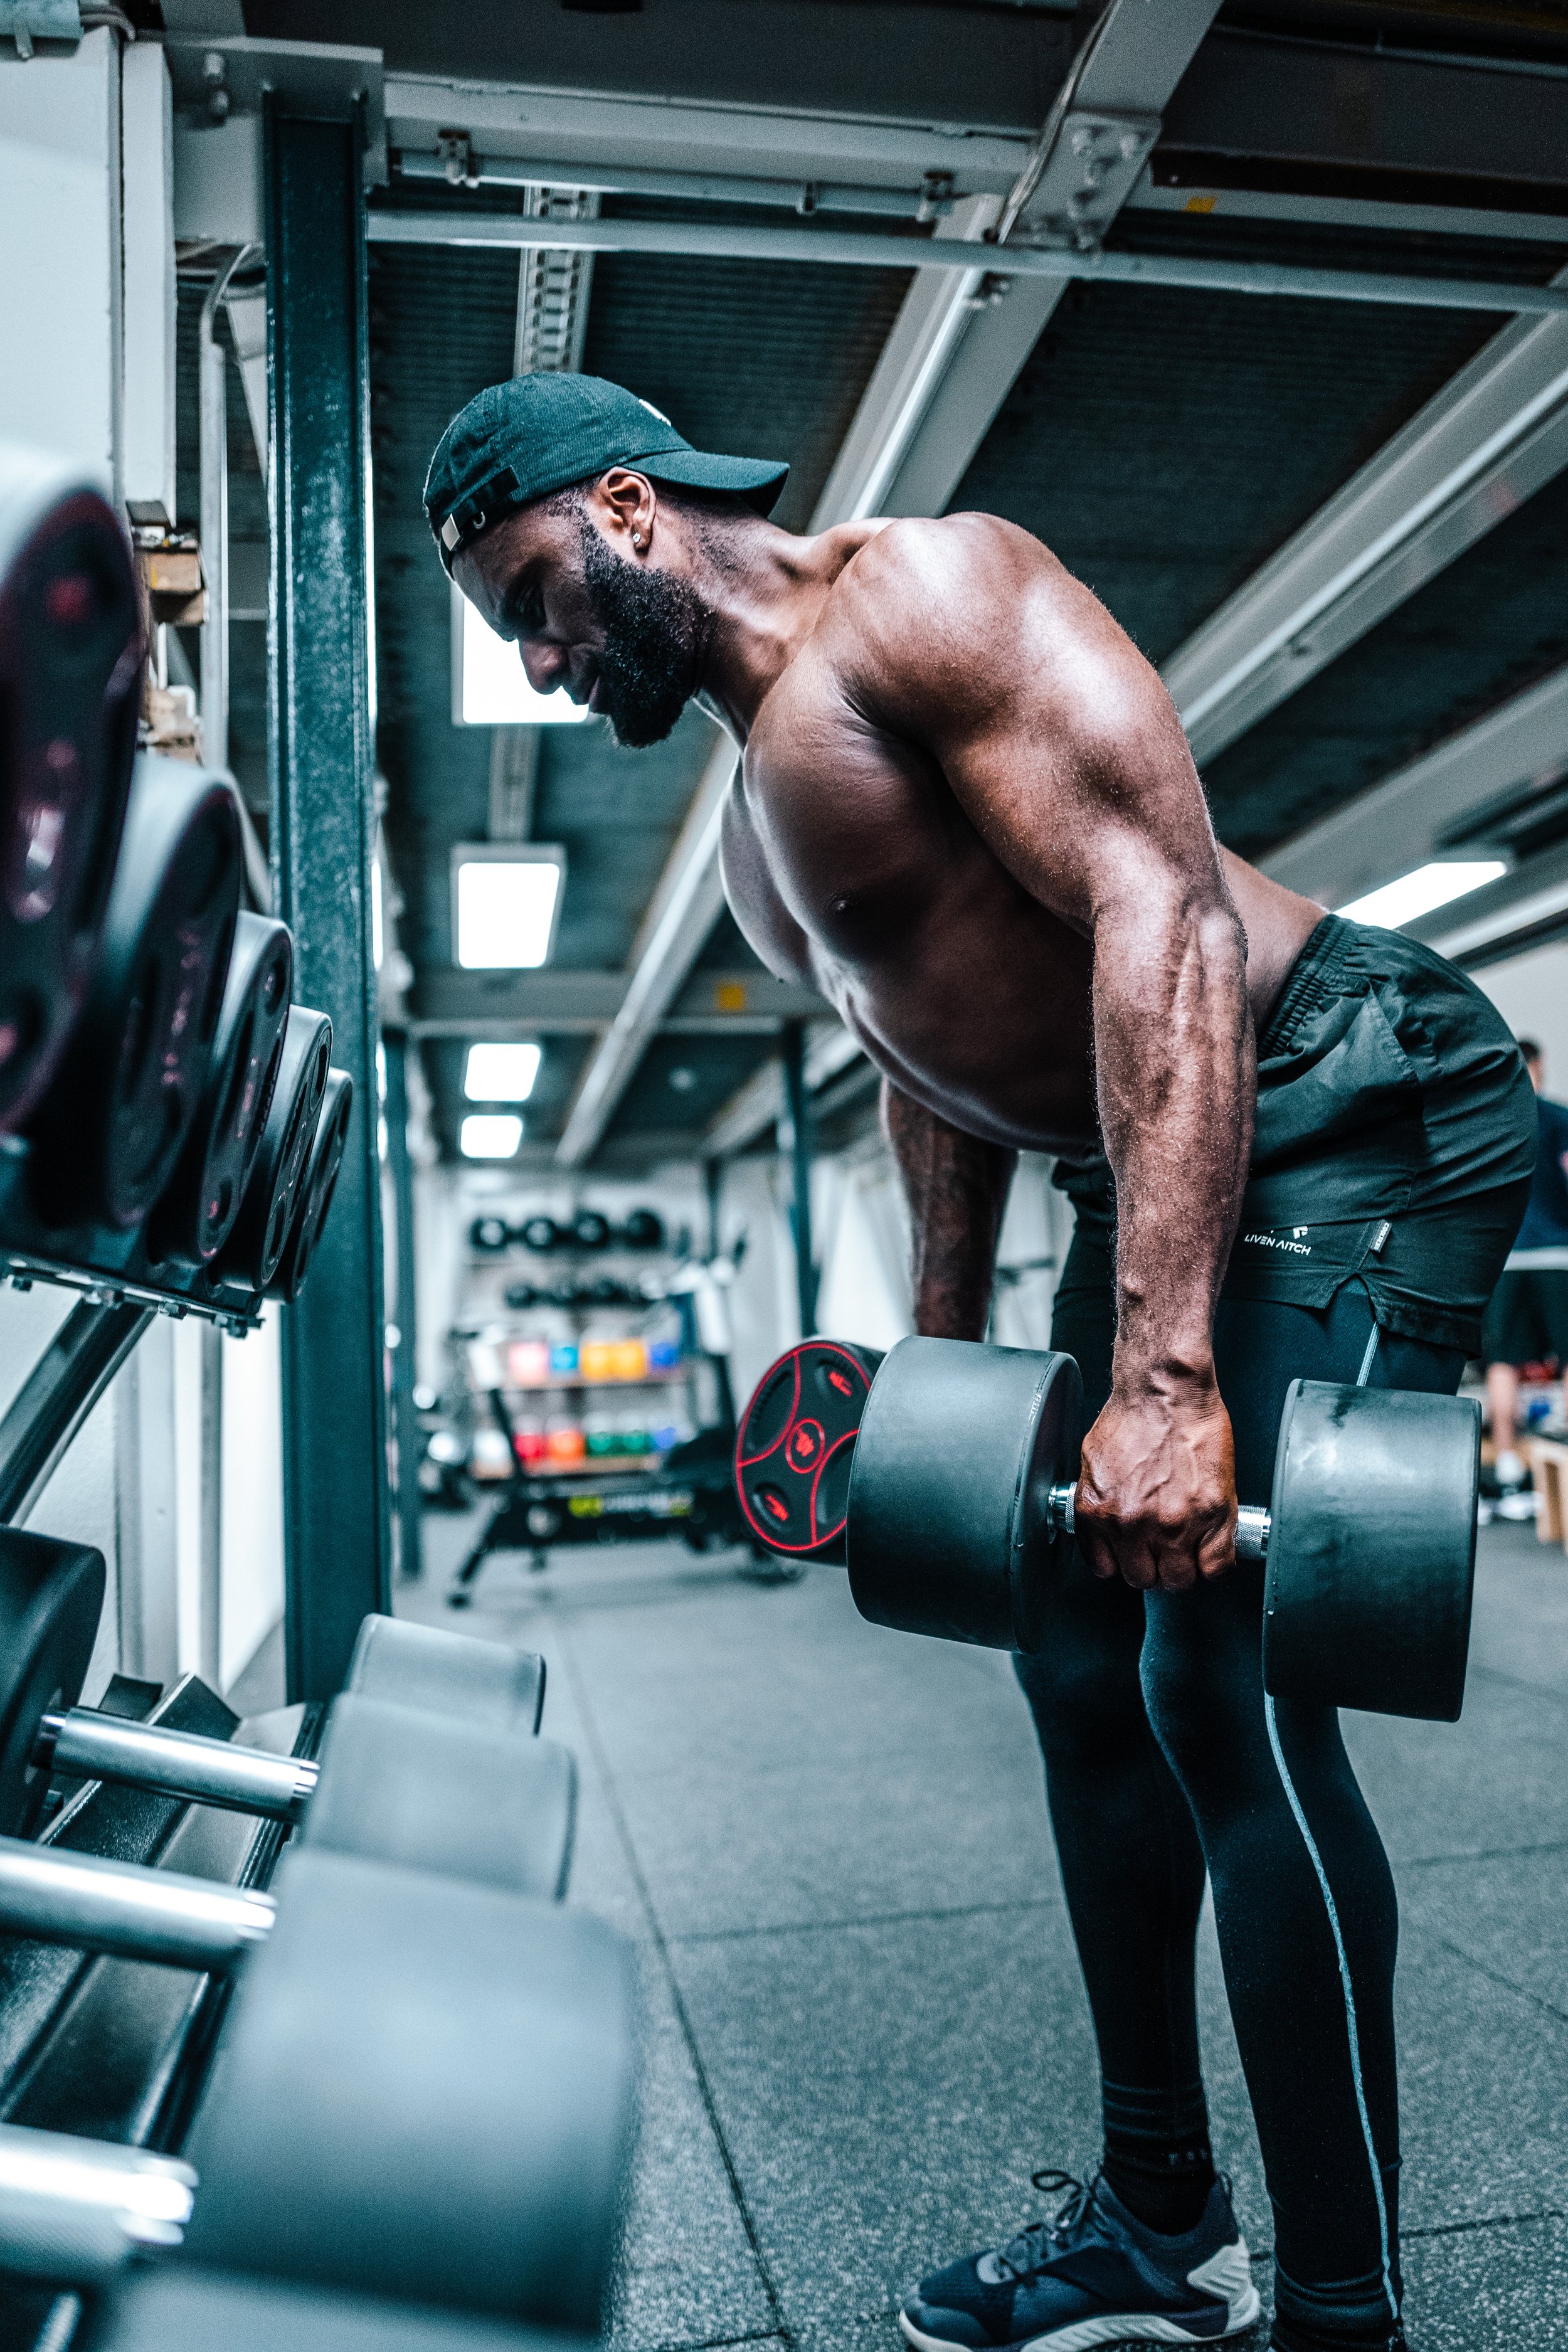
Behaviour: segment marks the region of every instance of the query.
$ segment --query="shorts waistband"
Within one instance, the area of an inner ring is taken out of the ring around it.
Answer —
[[[1333,998],[1349,993],[1360,993],[1367,977],[1357,953],[1361,935],[1357,926],[1329,913],[1314,927],[1290,971],[1258,1045],[1259,1060],[1271,1059],[1287,1050],[1301,1024]]]

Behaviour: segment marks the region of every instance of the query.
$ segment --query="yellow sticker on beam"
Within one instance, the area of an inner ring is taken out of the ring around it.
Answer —
[[[1189,196],[1183,208],[1187,214],[1208,215],[1215,211],[1218,198],[1214,194],[1199,194]]]
[[[731,981],[716,983],[714,994],[716,1010],[727,1013],[743,1013],[747,1008],[748,992],[745,983]]]

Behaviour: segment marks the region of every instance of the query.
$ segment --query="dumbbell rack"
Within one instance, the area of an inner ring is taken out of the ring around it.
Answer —
[[[122,1234],[93,1226],[52,1227],[43,1223],[31,1195],[27,1144],[19,1138],[0,1138],[0,1276],[23,1288],[37,1280],[75,1290],[92,1304],[204,1317],[237,1336],[258,1326],[263,1301],[258,1293],[216,1281],[208,1271],[160,1262],[149,1255],[142,1226]]]
[[[0,1937],[0,2121],[161,2152],[178,2150],[203,2087],[229,1991],[226,1979],[85,1953],[63,1946]],[[61,1780],[53,1783],[38,1843],[47,1850],[167,1869],[236,1889],[263,1890],[271,1881],[285,1836],[283,1824],[129,1787]],[[186,1675],[164,1696],[155,1685],[114,1678],[99,1711],[300,1758],[313,1757],[323,1725],[322,1708],[295,1706],[246,1724],[196,1676]],[[7,2341],[25,2341],[29,2325],[42,2332],[55,2299],[52,2289],[27,2290],[12,2283],[6,2286]]]

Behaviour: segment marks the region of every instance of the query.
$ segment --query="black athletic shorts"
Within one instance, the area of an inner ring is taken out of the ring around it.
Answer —
[[[1324,1309],[1352,1280],[1364,1288],[1380,1328],[1434,1346],[1479,1352],[1481,1317],[1524,1210],[1539,1148],[1535,1098],[1514,1038],[1493,1005],[1463,974],[1418,941],[1329,915],[1315,929],[1289,976],[1258,1044],[1258,1106],[1249,1179],[1222,1295]],[[1073,1166],[1058,1160],[1054,1181],[1075,1204],[1079,1277],[1114,1248],[1115,1185],[1104,1154],[1092,1151]]]
[[[1482,1323],[1482,1354],[1487,1364],[1500,1362],[1520,1369],[1532,1365],[1568,1367],[1568,1267],[1510,1266],[1503,1270]]]

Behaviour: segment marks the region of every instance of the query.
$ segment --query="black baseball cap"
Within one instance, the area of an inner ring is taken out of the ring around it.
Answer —
[[[788,465],[697,451],[653,405],[606,380],[577,373],[536,372],[491,385],[474,398],[448,423],[431,461],[423,495],[426,514],[446,567],[490,525],[515,508],[620,465],[677,485],[738,493],[765,515],[775,502],[788,473]]]

